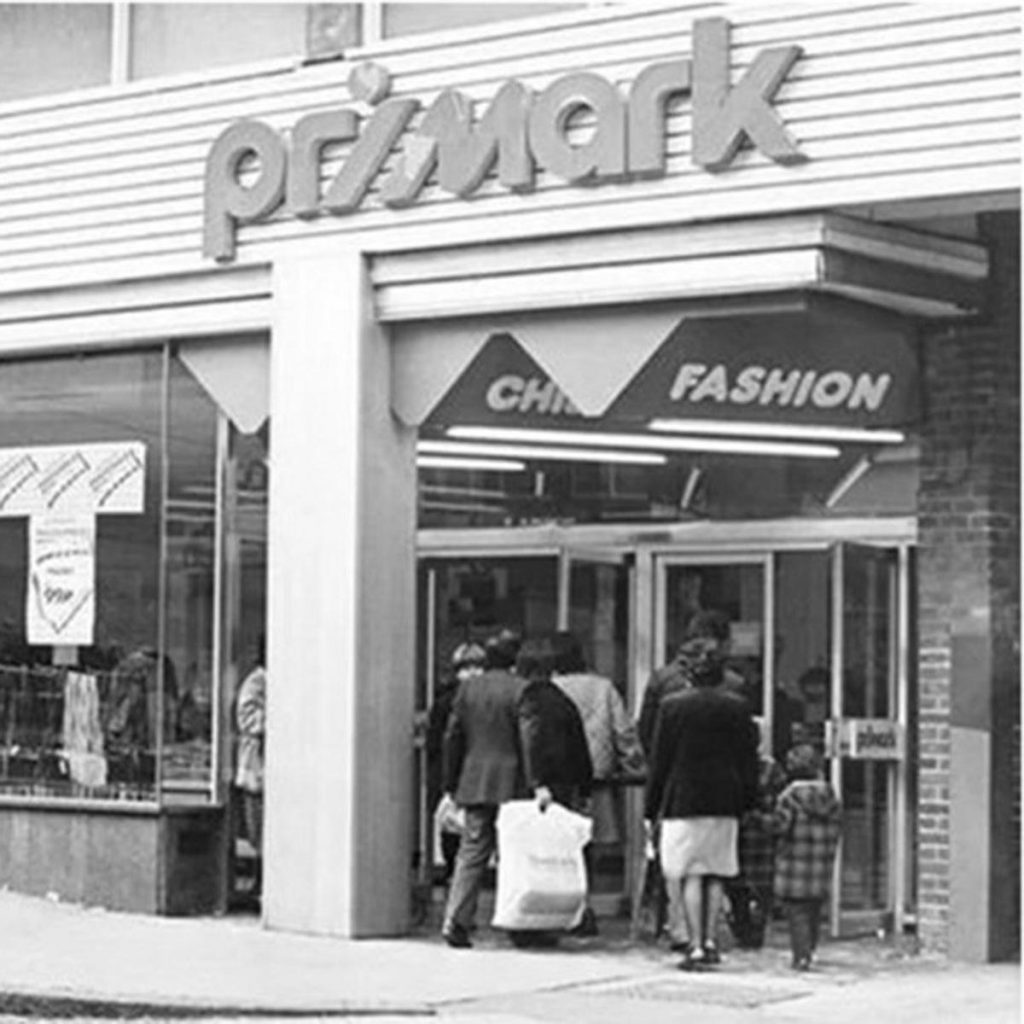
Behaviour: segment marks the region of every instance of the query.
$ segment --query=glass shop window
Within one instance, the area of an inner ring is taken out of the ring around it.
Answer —
[[[306,5],[291,3],[144,3],[130,5],[130,79],[135,80],[256,62],[281,57],[301,57],[305,46]]]
[[[0,795],[152,802],[207,802],[219,794],[223,779],[215,746],[219,711],[224,607],[225,571],[222,555],[238,533],[238,487],[225,475],[232,426],[207,387],[177,351],[160,349],[0,363]]]
[[[23,99],[105,84],[110,81],[110,62],[112,27],[112,8],[111,4],[0,3],[0,101]]]
[[[391,38],[427,32],[554,13],[586,6],[585,4],[544,2],[521,3],[425,3],[398,2],[383,4],[383,38]]]
[[[170,670],[158,655],[160,604],[161,477],[163,358],[159,351],[26,361],[0,365],[0,794],[151,801],[156,791],[158,737],[174,719],[159,698]]]

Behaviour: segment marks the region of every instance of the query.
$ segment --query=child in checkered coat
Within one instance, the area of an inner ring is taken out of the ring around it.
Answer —
[[[811,745],[802,744],[790,750],[786,759],[786,767],[790,782],[779,796],[772,822],[772,830],[777,837],[774,884],[775,895],[782,901],[788,917],[793,969],[808,971],[817,945],[823,905],[828,895],[834,859],[840,836],[842,815],[840,803],[831,785],[823,779],[820,755]]]

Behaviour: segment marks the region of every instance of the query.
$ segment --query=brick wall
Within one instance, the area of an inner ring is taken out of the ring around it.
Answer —
[[[949,952],[959,923],[950,916],[951,845],[950,792],[960,781],[952,755],[952,727],[960,718],[953,710],[964,709],[963,720],[984,722],[991,731],[991,836],[988,844],[993,892],[988,893],[988,960],[1019,955],[1020,855],[1019,500],[1020,470],[1020,303],[1019,216],[987,215],[981,225],[994,258],[990,300],[985,319],[932,333],[921,342],[926,394],[919,504],[918,602],[919,614],[918,910],[920,934],[926,949]],[[978,681],[979,670],[989,677]]]

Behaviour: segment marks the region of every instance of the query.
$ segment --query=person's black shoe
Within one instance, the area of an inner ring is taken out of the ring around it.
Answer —
[[[444,940],[449,947],[460,949],[472,948],[472,943],[467,929],[462,926],[457,924],[453,924],[447,928],[441,933]]]
[[[678,966],[680,970],[687,971],[701,971],[706,970],[708,966],[702,948],[686,950],[683,959]]]
[[[577,924],[569,930],[569,934],[574,937],[580,937],[584,938],[597,936],[599,933],[599,929],[595,913],[592,908],[586,906],[578,924]]]
[[[703,949],[703,957],[704,963],[710,966],[721,964],[721,956],[715,943],[705,943]]]

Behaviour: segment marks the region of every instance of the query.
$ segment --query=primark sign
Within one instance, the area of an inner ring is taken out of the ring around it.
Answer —
[[[533,190],[538,168],[574,186],[657,178],[666,174],[666,107],[670,100],[688,96],[692,118],[691,161],[708,173],[726,169],[745,142],[781,165],[807,160],[772,104],[802,50],[794,44],[760,50],[737,82],[730,81],[728,21],[712,17],[693,22],[693,54],[643,68],[625,91],[604,77],[588,71],[562,75],[538,93],[515,79],[502,84],[477,120],[472,98],[454,89],[444,89],[425,110],[420,99],[391,97],[391,77],[384,67],[370,62],[353,69],[348,90],[360,109],[344,106],[303,115],[286,135],[260,120],[244,119],[226,127],[207,154],[204,183],[204,255],[223,262],[234,259],[237,227],[266,220],[283,206],[287,216],[307,219],[356,213],[375,182],[381,203],[396,210],[414,205],[430,179],[442,190],[468,199],[495,170],[499,187],[521,194]],[[322,165],[327,147],[351,144],[332,180],[322,186]],[[589,126],[585,141],[573,136],[573,126],[584,116]]]

